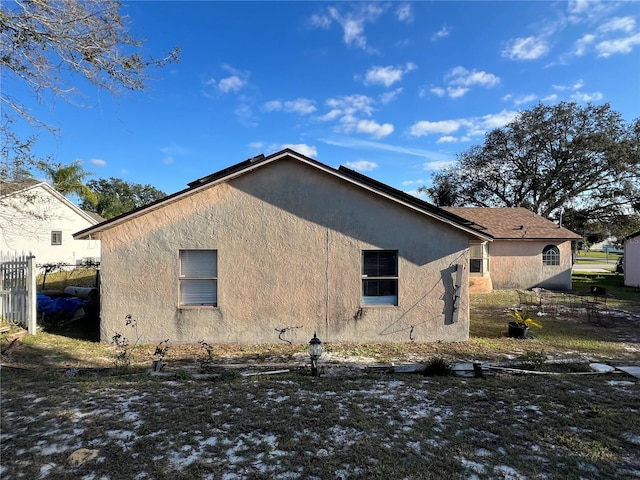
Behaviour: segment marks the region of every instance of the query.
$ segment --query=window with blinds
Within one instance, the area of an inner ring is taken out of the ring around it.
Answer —
[[[362,251],[362,305],[398,305],[398,256],[397,251],[391,251],[378,250],[374,251]]]
[[[179,302],[180,306],[217,306],[217,250],[179,250],[180,272],[179,279],[180,283]]]
[[[470,266],[469,270],[471,274],[480,274],[482,275],[488,273],[489,269],[489,265],[488,244],[486,243],[471,243],[469,248],[470,254],[470,258],[469,262]]]

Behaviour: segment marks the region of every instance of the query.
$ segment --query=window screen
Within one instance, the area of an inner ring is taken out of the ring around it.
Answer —
[[[398,305],[398,256],[397,251],[379,250],[381,251],[363,251],[362,256],[362,305]]]
[[[180,258],[180,284],[179,301],[181,306],[217,306],[217,250],[180,250],[179,254]]]

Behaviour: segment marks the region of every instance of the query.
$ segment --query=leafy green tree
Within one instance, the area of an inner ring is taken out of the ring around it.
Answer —
[[[37,168],[47,175],[49,181],[54,188],[65,196],[76,195],[84,202],[91,204],[97,203],[98,199],[96,193],[88,186],[83,181],[92,174],[85,170],[80,161],[74,162],[68,165],[56,164],[40,161]]]
[[[583,234],[588,244],[591,245],[601,242],[610,237],[614,237],[620,242],[627,236],[640,230],[640,214],[619,215],[612,221],[591,218],[583,211],[567,208],[563,213],[561,218],[563,226],[573,231]],[[560,220],[559,216],[553,219]]]
[[[111,218],[165,197],[165,193],[148,184],[146,185],[132,183],[112,177],[108,179],[102,179],[87,181],[87,185],[97,196],[97,202],[94,204],[84,201],[80,205],[83,209],[94,212],[107,219]]]
[[[640,211],[640,118],[629,125],[624,122],[620,114],[612,110],[609,104],[580,106],[575,103],[562,102],[554,106],[539,105],[522,113],[505,127],[494,130],[487,134],[483,145],[474,146],[459,155],[453,166],[432,176],[432,186],[420,189],[442,206],[523,206],[543,216],[552,217],[562,207],[571,207],[589,219],[611,224],[619,217]]]

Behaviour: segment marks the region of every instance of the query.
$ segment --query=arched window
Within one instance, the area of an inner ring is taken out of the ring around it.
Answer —
[[[547,265],[554,266],[560,265],[560,254],[559,250],[556,246],[552,245],[547,245],[543,250],[542,254],[543,260],[543,265]]]

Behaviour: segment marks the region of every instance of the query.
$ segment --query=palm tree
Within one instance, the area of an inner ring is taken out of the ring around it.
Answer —
[[[97,204],[98,198],[96,193],[84,184],[84,180],[92,174],[85,170],[80,161],[76,161],[68,165],[56,164],[52,164],[42,161],[38,163],[38,169],[47,175],[49,181],[56,190],[65,196],[75,194],[82,200],[93,205]]]

